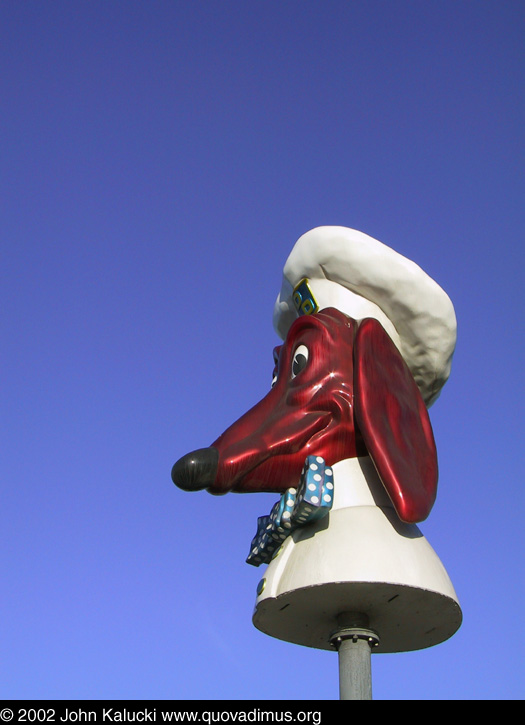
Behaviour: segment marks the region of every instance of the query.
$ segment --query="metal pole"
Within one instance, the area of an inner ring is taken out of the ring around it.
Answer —
[[[358,614],[346,613],[338,617],[341,627],[331,636],[331,642],[338,651],[339,661],[339,687],[341,700],[372,700],[371,663],[371,650],[379,645],[379,638],[376,632],[363,625],[368,623],[368,617]]]

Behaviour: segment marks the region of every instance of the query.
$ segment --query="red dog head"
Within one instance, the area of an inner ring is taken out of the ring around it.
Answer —
[[[425,404],[409,369],[396,348],[378,321],[370,318],[358,323],[338,310],[329,308],[312,315],[300,317],[290,327],[285,343],[274,351],[276,365],[274,386],[262,400],[222,434],[210,448],[200,449],[181,458],[173,467],[172,478],[177,485],[185,490],[208,489],[211,493],[242,492],[282,492],[297,484],[305,458],[310,454],[322,456],[330,466],[344,459],[369,454],[400,518],[408,523],[425,519],[435,500],[437,484],[437,458],[433,435]]]

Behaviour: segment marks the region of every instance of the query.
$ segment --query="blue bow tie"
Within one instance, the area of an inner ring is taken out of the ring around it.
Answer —
[[[287,489],[273,507],[269,515],[258,518],[257,532],[250,545],[250,553],[246,560],[250,564],[256,566],[265,563],[269,563],[287,537],[297,528],[307,525],[324,517],[332,507],[334,491],[334,481],[332,467],[327,467],[323,458],[318,456],[307,456],[297,489],[293,488]]]

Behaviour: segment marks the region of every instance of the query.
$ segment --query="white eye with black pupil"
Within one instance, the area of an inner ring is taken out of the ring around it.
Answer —
[[[277,381],[277,375],[275,375],[272,380],[271,384],[271,388],[273,388],[275,385]]]
[[[308,348],[304,345],[299,345],[294,354],[292,364],[292,373],[291,377],[294,378],[305,368],[308,361],[308,357],[309,353]]]

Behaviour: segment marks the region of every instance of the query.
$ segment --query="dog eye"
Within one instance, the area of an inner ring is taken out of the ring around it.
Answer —
[[[306,366],[308,359],[309,352],[307,347],[304,345],[299,345],[294,354],[292,365],[292,379],[296,377]]]

